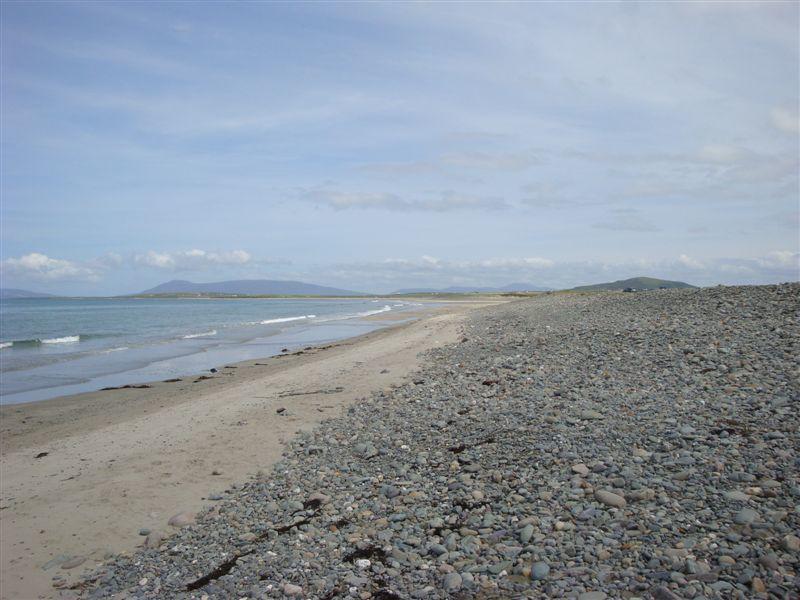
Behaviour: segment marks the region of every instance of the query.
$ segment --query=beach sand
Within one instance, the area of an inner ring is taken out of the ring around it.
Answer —
[[[4,599],[60,597],[73,593],[53,588],[52,577],[64,576],[67,588],[87,568],[96,566],[109,553],[129,552],[144,541],[141,528],[169,534],[168,520],[177,513],[196,511],[209,502],[207,497],[268,468],[281,457],[284,443],[297,433],[337,414],[352,401],[402,382],[419,366],[419,352],[456,341],[465,313],[483,303],[452,303],[403,315],[417,319],[307,352],[222,366],[217,373],[152,384],[150,388],[109,390],[27,404],[0,406],[2,433],[0,520],[2,562],[0,595]],[[81,560],[85,561],[70,569],[62,568]]]

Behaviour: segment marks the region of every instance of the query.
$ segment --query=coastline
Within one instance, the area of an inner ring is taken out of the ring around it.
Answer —
[[[319,306],[330,299],[305,298],[316,303],[311,310],[293,305],[299,314],[304,311],[319,313],[311,318],[278,308],[274,318],[265,320],[259,309],[249,313],[232,310],[233,321],[227,322],[218,312],[205,315],[209,320],[207,329],[200,324],[178,320],[178,327],[170,331],[171,318],[163,323],[164,335],[150,334],[142,338],[128,337],[129,331],[113,336],[76,325],[60,331],[50,329],[48,336],[17,330],[14,341],[3,342],[3,370],[0,388],[0,405],[28,403],[97,391],[105,388],[185,377],[227,364],[259,359],[279,354],[285,348],[294,349],[327,344],[364,334],[400,319],[413,317],[419,307],[432,308],[428,302],[409,301],[380,308],[376,300],[358,305],[340,304],[332,312]],[[37,352],[32,356],[25,354],[25,345],[37,345]],[[117,327],[113,320],[104,325],[112,331]],[[39,345],[45,358],[39,357]],[[395,312],[404,316],[388,315]],[[109,339],[113,342],[96,342]]]
[[[212,375],[185,377],[178,382],[151,382],[150,387],[108,390],[0,407],[3,491],[1,501],[3,598],[51,597],[58,593],[50,578],[63,575],[65,586],[110,553],[130,551],[145,540],[137,533],[143,528],[169,535],[168,519],[176,513],[199,511],[212,493],[219,493],[279,460],[285,443],[300,431],[307,431],[362,396],[399,384],[419,366],[419,352],[456,341],[466,311],[495,302],[452,303],[403,315],[415,319],[314,349],[222,366]],[[61,566],[86,559],[69,570]]]

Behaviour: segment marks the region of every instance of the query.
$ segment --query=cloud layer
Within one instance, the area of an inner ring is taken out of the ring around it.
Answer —
[[[198,278],[258,277],[301,278],[354,289],[435,284],[435,277],[487,285],[535,276],[556,287],[623,274],[673,274],[703,283],[770,281],[793,276],[774,252],[798,253],[800,181],[800,37],[800,4],[787,2],[505,3],[372,3],[204,3],[201,8],[183,3],[15,3],[4,4],[0,35],[3,57],[1,95],[0,250],[5,284],[30,281],[76,293],[120,293],[150,287],[171,272]],[[553,265],[536,272],[522,257],[543,257]],[[412,257],[438,257],[436,265]],[[398,256],[410,263],[383,261]]]
[[[696,285],[745,282],[757,284],[772,281],[795,281],[800,279],[800,254],[792,251],[775,251],[759,257],[747,258],[718,258],[701,261],[685,254],[666,260],[631,259],[618,261],[556,261],[545,258],[493,258],[474,261],[448,261],[426,256],[415,259],[388,259],[380,261],[336,265],[328,274],[335,281],[347,281],[362,280],[373,281],[383,292],[405,287],[502,286],[511,283],[527,283],[561,289],[640,276],[649,276],[682,281]]]
[[[238,266],[248,264],[251,260],[251,255],[243,250],[235,250],[227,252],[208,252],[199,248],[186,251],[172,252],[163,252],[149,251],[144,254],[136,254],[133,259],[135,264],[166,270],[177,271],[190,271],[203,270],[209,267],[224,266]]]
[[[0,262],[5,286],[8,280],[26,282],[97,282],[108,276],[126,272],[135,267],[145,267],[155,271],[188,272],[202,272],[222,268],[228,269],[246,266],[254,263],[267,265],[271,260],[254,261],[248,251],[236,250],[225,252],[212,252],[196,249],[186,251],[166,252],[149,251],[125,257],[119,254],[112,253],[88,260],[80,261],[53,258],[37,251],[15,258],[8,258]]]
[[[126,259],[113,255],[82,262],[52,258],[40,253],[31,253],[18,258],[8,258],[1,263],[4,285],[9,277],[22,285],[55,282],[96,282],[132,268],[145,268],[164,277],[166,273],[186,272],[203,281],[238,278],[243,274],[248,278],[299,279],[315,283],[347,286],[365,291],[386,293],[402,287],[497,286],[520,282],[559,289],[643,275],[682,280],[697,285],[708,285],[720,283],[787,281],[800,279],[800,253],[788,250],[773,251],[757,257],[700,259],[685,254],[667,260],[633,259],[614,261],[560,261],[545,257],[492,257],[474,260],[449,260],[426,255],[416,258],[398,258],[298,267],[287,261],[254,258],[246,251],[210,252],[195,249],[177,252],[149,252],[133,255]],[[126,288],[125,293],[138,291]]]
[[[607,219],[596,224],[595,227],[615,231],[652,232],[660,231],[660,228],[641,215],[641,211],[631,208],[613,209]]]
[[[52,258],[42,253],[34,252],[16,258],[10,258],[3,260],[0,264],[4,277],[18,278],[22,280],[41,281],[58,281],[62,280],[73,281],[93,281],[99,279],[100,273],[96,270],[68,260]]]
[[[426,194],[427,197],[417,198],[405,198],[394,193],[382,192],[344,192],[332,190],[319,189],[298,192],[298,197],[317,205],[331,208],[335,210],[361,210],[365,209],[408,212],[439,212],[487,210],[500,210],[510,207],[505,201],[499,198],[477,196],[449,191],[445,191],[438,194]]]

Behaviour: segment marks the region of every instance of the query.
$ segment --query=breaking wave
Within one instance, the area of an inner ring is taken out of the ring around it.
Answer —
[[[80,341],[80,335],[74,335],[72,336],[65,336],[61,337],[49,338],[38,340],[41,344],[51,344],[72,343],[76,343]]]
[[[73,336],[68,336],[49,338],[37,338],[20,340],[16,340],[0,343],[0,348],[19,347],[33,347],[48,344],[54,344],[77,343],[81,341],[81,335],[71,335]]]
[[[324,322],[345,320],[363,317],[366,317],[386,312],[391,311],[392,307],[388,305],[384,305],[383,308],[379,309],[352,314],[347,314],[317,319],[317,322]]]
[[[270,324],[288,322],[316,318],[316,315],[307,315],[292,317],[288,317],[272,319],[260,321],[259,324],[265,325]]]

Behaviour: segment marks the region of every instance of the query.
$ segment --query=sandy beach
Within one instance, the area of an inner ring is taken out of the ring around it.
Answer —
[[[280,458],[284,444],[300,431],[308,430],[354,401],[376,391],[401,384],[419,365],[419,352],[456,341],[465,315],[479,303],[457,303],[417,311],[414,322],[398,324],[360,337],[290,355],[223,366],[216,372],[138,388],[108,390],[40,402],[2,407],[2,495],[0,515],[2,530],[2,599],[70,597],[75,593],[67,589],[82,573],[113,553],[131,551],[146,540],[140,529],[170,535],[169,519],[179,513],[194,513],[210,502],[208,497],[267,468]],[[53,576],[64,578],[57,590],[53,585]]]

